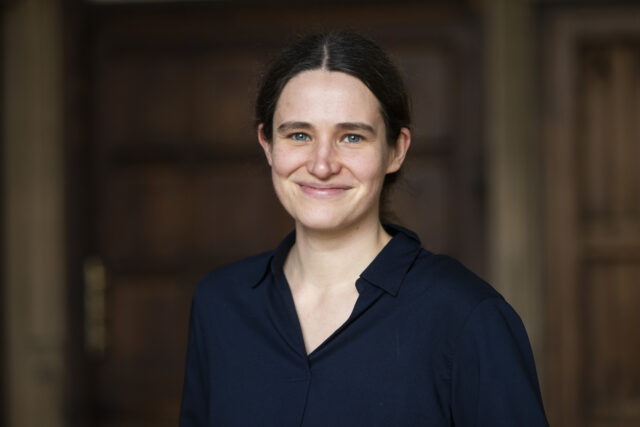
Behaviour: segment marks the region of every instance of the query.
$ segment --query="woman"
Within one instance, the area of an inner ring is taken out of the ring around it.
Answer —
[[[424,251],[416,235],[400,227],[380,224],[380,200],[386,184],[401,167],[411,142],[407,98],[398,72],[381,49],[368,40],[352,33],[336,32],[308,36],[284,51],[266,74],[257,100],[258,138],[270,166],[277,197],[295,221],[295,230],[276,249],[211,272],[199,285],[194,293],[180,426],[546,426],[534,364],[526,333],[518,316],[495,290],[454,260]]]

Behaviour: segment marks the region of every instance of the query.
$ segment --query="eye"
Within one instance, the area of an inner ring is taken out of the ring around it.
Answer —
[[[343,141],[351,144],[358,143],[362,141],[362,137],[358,135],[354,134],[347,134],[343,139]]]
[[[293,133],[290,137],[295,141],[309,141],[310,139],[309,135],[305,134],[307,133],[299,132],[295,132],[297,133]]]

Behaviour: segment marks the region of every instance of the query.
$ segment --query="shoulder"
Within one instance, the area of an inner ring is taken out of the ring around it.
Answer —
[[[422,304],[438,319],[443,337],[443,351],[451,357],[455,353],[470,357],[478,351],[461,351],[464,347],[460,342],[466,342],[470,345],[483,347],[490,344],[494,348],[528,348],[528,339],[522,322],[518,315],[497,290],[458,261],[448,256],[431,254],[424,250],[418,257],[411,271],[415,278],[425,290]]]
[[[429,291],[429,294],[437,298],[439,302],[461,314],[473,311],[479,304],[488,299],[502,299],[501,295],[488,283],[455,259],[446,255],[438,255],[422,250],[408,274],[408,280],[418,282]]]
[[[199,282],[196,287],[194,294],[194,301],[213,298],[225,294],[242,292],[242,290],[249,290],[262,279],[268,270],[273,251],[269,251],[260,254],[251,256],[220,267],[213,270],[206,274]]]
[[[484,323],[485,316],[491,316],[490,312],[507,304],[499,293],[488,283],[452,257],[441,255],[435,255],[423,250],[416,259],[406,278],[407,283],[403,284],[403,290],[407,290],[404,298],[411,304],[419,303],[420,311],[425,319],[430,319],[438,324],[437,334],[445,354],[451,355],[455,346],[455,341],[463,332],[470,322],[477,322]]]

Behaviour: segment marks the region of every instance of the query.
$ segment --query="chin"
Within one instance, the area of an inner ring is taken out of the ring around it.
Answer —
[[[328,231],[335,230],[343,228],[344,225],[341,221],[325,219],[315,219],[303,218],[301,219],[296,219],[296,223],[299,224],[305,228],[320,231]]]
[[[317,231],[334,231],[345,230],[359,225],[369,221],[374,215],[377,219],[377,207],[375,211],[358,209],[358,206],[343,206],[309,205],[295,204],[295,205],[284,206],[298,226]]]
[[[347,218],[324,214],[317,212],[307,213],[303,215],[292,215],[296,223],[306,228],[321,231],[328,231],[341,229],[348,225],[350,222]]]
[[[297,225],[298,225],[311,230],[328,232],[346,230],[358,227],[368,221],[367,219],[367,215],[356,215],[356,212],[342,212],[342,214],[335,213],[324,213],[321,211],[306,212],[301,215],[292,215]]]

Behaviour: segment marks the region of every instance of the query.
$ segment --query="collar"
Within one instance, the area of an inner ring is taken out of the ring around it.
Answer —
[[[249,282],[253,288],[257,287],[263,280],[268,270],[276,277],[280,275],[284,275],[284,263],[289,252],[289,251],[295,242],[295,230],[289,233],[281,242],[276,249],[270,252],[268,256],[264,258],[260,264],[256,266],[255,274],[251,275],[252,280]]]
[[[396,297],[405,276],[421,249],[421,242],[415,233],[401,226],[390,224],[384,224],[384,228],[392,237],[391,239],[363,272],[360,277],[375,286]],[[257,287],[262,281],[269,268],[274,276],[278,277],[284,274],[283,267],[290,249],[295,242],[295,231],[291,231],[268,257],[261,257],[261,262],[257,265],[250,267],[251,287]]]
[[[397,294],[406,274],[421,250],[421,243],[417,235],[406,228],[390,224],[384,224],[384,229],[393,237],[363,272],[360,277],[373,285],[378,287],[395,297]]]

